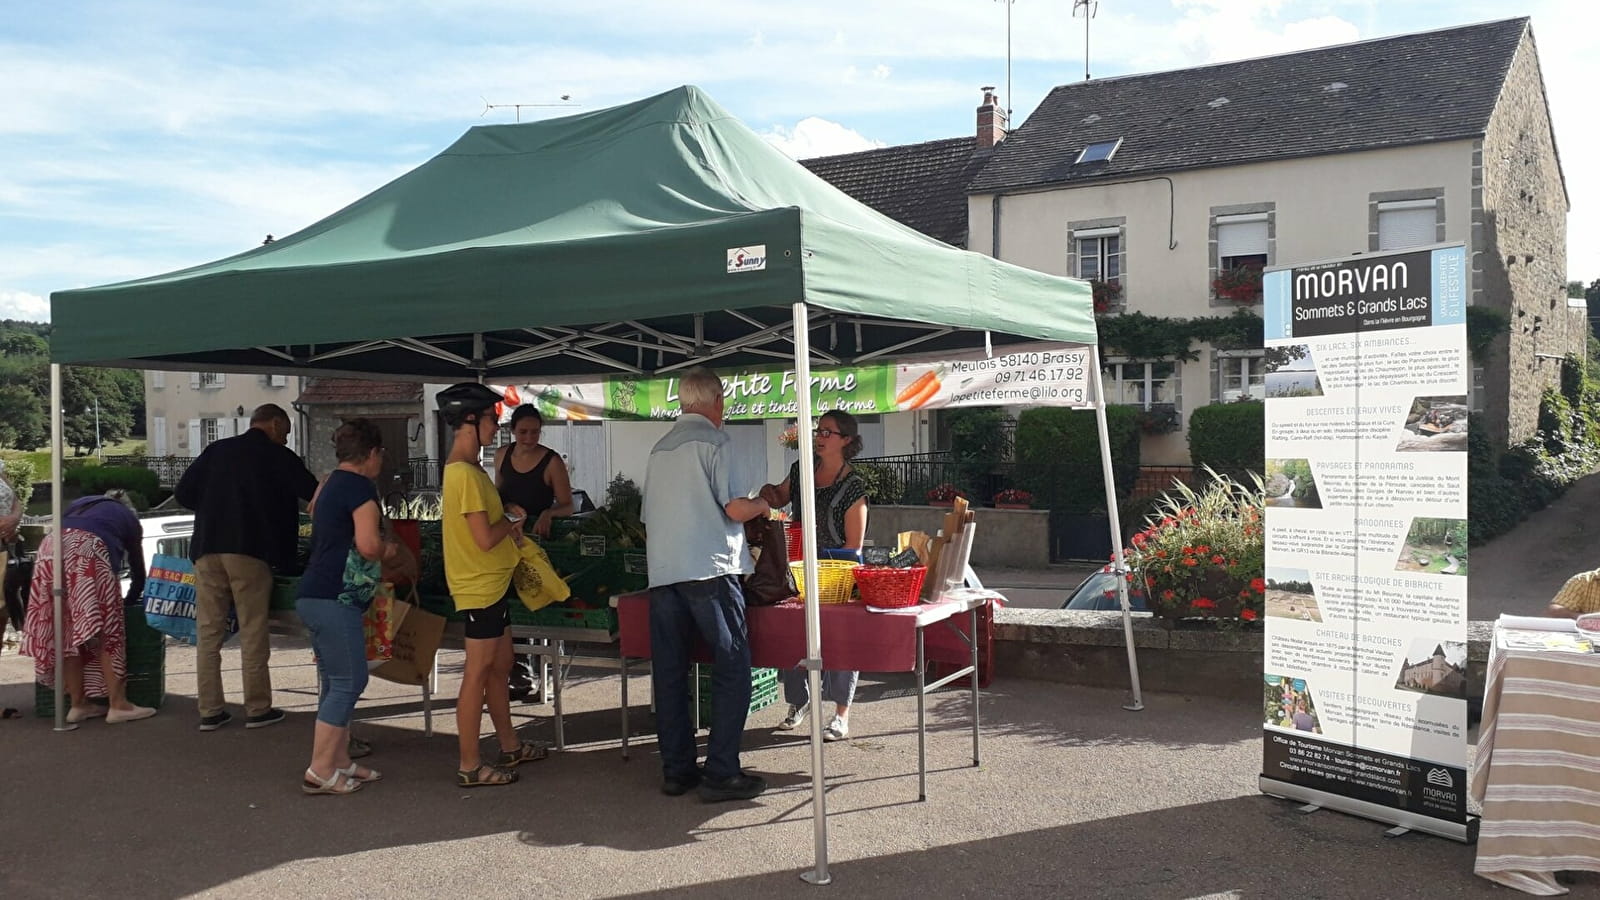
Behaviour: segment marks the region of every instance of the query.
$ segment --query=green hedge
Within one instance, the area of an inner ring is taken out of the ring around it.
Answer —
[[[83,495],[99,494],[112,489],[120,488],[138,496],[135,500],[152,500],[162,493],[157,474],[149,469],[129,466],[95,466],[74,468],[63,473],[63,484],[77,489]]]
[[[1075,512],[1105,510],[1105,496],[1096,420],[1092,410],[1042,408],[1024,411],[1019,417],[1016,432],[1016,484],[1034,494],[1037,506]],[[1126,406],[1109,406],[1106,411],[1113,466],[1119,498],[1125,499],[1133,488],[1140,464],[1139,410]]]
[[[1195,466],[1208,465],[1219,471],[1236,471],[1246,469],[1260,473],[1264,471],[1264,404],[1260,401],[1241,401],[1208,405],[1195,410],[1190,414],[1188,435],[1191,458]]]
[[[904,481],[895,468],[871,463],[852,463],[852,469],[866,482],[869,505],[894,505],[902,503],[905,488]]]

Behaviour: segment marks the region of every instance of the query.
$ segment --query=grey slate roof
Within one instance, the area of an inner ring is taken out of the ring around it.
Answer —
[[[1019,130],[1010,135],[968,187],[973,194],[1011,187],[1078,182],[1295,157],[1366,150],[1474,137],[1484,133],[1528,19],[1518,18],[1183,70],[1099,79],[1055,87]],[[1110,161],[1073,166],[1078,154],[1086,144],[1119,138],[1124,142]]]
[[[861,152],[799,160],[801,164],[854,199],[926,235],[958,247],[966,247],[968,219],[966,187],[993,151],[975,152],[976,138],[966,137],[887,147]]]

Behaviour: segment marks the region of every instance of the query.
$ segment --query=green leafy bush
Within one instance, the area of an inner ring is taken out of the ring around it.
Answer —
[[[1050,408],[1025,410],[1019,417],[1016,432],[1016,486],[1029,490],[1036,497],[1036,506],[1073,512],[1104,511],[1106,504],[1097,426],[1093,411]],[[1109,406],[1106,411],[1117,497],[1125,499],[1132,490],[1140,464],[1139,410],[1128,406]]]
[[[1191,458],[1195,466],[1209,466],[1220,471],[1237,472],[1244,470],[1262,472],[1264,467],[1264,404],[1260,401],[1240,401],[1208,405],[1195,410],[1190,414],[1188,434]]]
[[[1012,453],[1012,418],[1001,408],[960,408],[946,412],[951,444],[950,451],[952,460],[957,464],[956,479],[960,488],[969,496],[984,496],[988,475],[996,465],[1009,459]]]
[[[868,502],[873,505],[896,505],[902,502],[905,488],[904,481],[894,467],[865,463],[852,463],[853,470],[860,476],[867,486]]]
[[[34,460],[27,456],[16,456],[4,460],[4,476],[18,497],[23,499],[24,505],[32,494],[34,485],[37,475]]]
[[[141,467],[107,466],[86,467],[68,469],[63,475],[63,485],[77,488],[82,495],[101,494],[116,487],[139,495],[144,498],[155,498],[161,491],[157,473]]]

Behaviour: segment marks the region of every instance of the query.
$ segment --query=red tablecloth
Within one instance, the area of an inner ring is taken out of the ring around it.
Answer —
[[[909,672],[915,670],[918,617],[936,617],[961,604],[952,602],[943,604],[924,604],[902,610],[872,613],[859,603],[821,605],[820,614],[824,669],[876,672]],[[775,606],[747,608],[747,620],[754,667],[793,668],[805,655],[806,640],[803,604],[787,603]],[[644,591],[618,597],[619,639],[622,654],[630,658],[650,658],[649,597]],[[942,622],[925,631],[925,656],[930,661],[970,664],[970,647]],[[945,621],[970,636],[970,616],[962,610]],[[696,650],[696,661],[710,662],[709,651],[703,645]]]

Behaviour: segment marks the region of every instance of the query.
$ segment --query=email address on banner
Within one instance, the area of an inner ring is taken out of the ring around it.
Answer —
[[[974,401],[985,402],[1008,401],[1035,401],[1055,399],[1065,399],[1075,402],[1082,402],[1086,392],[1081,388],[1060,388],[1049,386],[1036,386],[1029,388],[986,388],[951,394],[948,403],[955,404]]]

